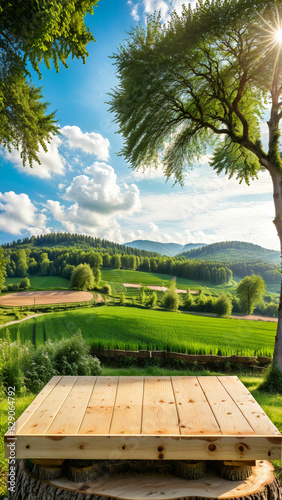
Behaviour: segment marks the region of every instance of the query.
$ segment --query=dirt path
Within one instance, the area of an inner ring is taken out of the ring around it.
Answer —
[[[161,291],[165,292],[168,288],[164,286],[144,286],[152,290]],[[124,286],[127,288],[140,288],[145,285],[137,284],[135,284],[123,283],[123,287]],[[176,289],[176,292],[179,293],[187,293],[187,290],[181,289]],[[191,294],[196,294],[199,292],[192,290],[190,290]]]
[[[20,323],[26,320],[36,317],[48,314],[50,313],[37,313],[39,314],[34,314],[30,315],[18,320],[14,320],[6,323],[4,324],[0,324],[0,328],[6,327],[15,324]]]
[[[261,321],[276,322],[279,320],[276,318],[263,316],[251,315],[241,315],[237,314],[239,315],[229,315],[227,319],[231,318],[232,319],[242,320]],[[189,311],[180,311],[185,314],[189,314],[198,316],[211,317],[219,317],[214,313],[209,313]]]
[[[93,295],[91,292],[79,291],[29,291],[25,292],[20,292],[9,294],[4,295],[0,297],[0,305],[11,306],[19,306],[42,305],[65,303],[84,302],[89,301],[93,299]],[[100,297],[101,301],[103,299]]]

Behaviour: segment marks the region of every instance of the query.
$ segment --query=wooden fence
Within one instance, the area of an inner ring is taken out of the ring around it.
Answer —
[[[242,356],[234,355],[230,356],[208,355],[196,355],[173,352],[165,351],[167,350],[157,351],[141,350],[137,351],[114,349],[105,349],[92,347],[91,352],[95,356],[99,357],[103,356],[108,357],[117,357],[140,358],[159,358],[165,360],[181,360],[190,363],[196,362],[199,363],[224,363],[228,362],[231,365],[241,364],[260,369],[268,365],[272,362],[272,358],[264,356]]]

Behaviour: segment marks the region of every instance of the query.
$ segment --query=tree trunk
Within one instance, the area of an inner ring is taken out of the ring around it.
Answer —
[[[41,480],[32,473],[37,470],[30,462],[24,460],[16,460],[16,483],[14,492],[9,492],[8,499],[13,500],[108,500],[136,500],[144,498],[155,500],[164,497],[168,500],[215,500],[219,498],[242,500],[282,500],[282,491],[279,481],[273,476],[271,463],[263,461],[255,468],[252,476],[244,481],[234,482],[221,479],[213,473],[209,473],[205,478],[191,481],[185,481],[172,475],[147,473],[121,474],[110,476],[97,482],[85,481],[73,482],[64,477],[54,480]]]
[[[282,177],[280,173],[276,169],[274,172],[270,172],[271,174],[273,185],[273,196],[274,200],[275,212],[274,224],[276,228],[280,243],[280,251],[282,255]],[[275,339],[275,343],[273,359],[273,364],[279,368],[282,373],[282,283],[281,281],[280,298],[278,313],[278,318],[277,333]]]

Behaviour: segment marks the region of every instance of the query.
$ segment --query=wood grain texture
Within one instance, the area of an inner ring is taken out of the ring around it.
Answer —
[[[206,435],[215,434],[221,434],[221,431],[208,402],[202,389],[196,377],[172,377],[172,385],[174,392],[179,419],[180,433],[183,435],[190,435],[201,434]]]
[[[110,428],[116,396],[118,383],[118,377],[112,377],[100,376],[97,380],[86,410],[82,423],[79,430],[79,434],[109,434]]]
[[[53,378],[19,419],[16,425],[17,457],[38,459],[67,458],[126,458],[155,459],[246,460],[281,459],[281,445],[282,437],[270,420],[237,377],[78,377],[66,376]],[[6,457],[9,455],[8,441],[12,434],[5,434]]]
[[[101,436],[89,435],[61,436],[50,436],[44,435],[40,436],[24,435],[17,439],[16,452],[17,458],[44,458],[87,459],[160,459],[160,448],[162,459],[175,460],[255,460],[258,456],[262,459],[281,460],[281,437],[275,437],[269,438],[261,436],[220,436],[211,438],[207,437],[187,436],[152,436],[148,435],[124,436]],[[6,449],[6,454],[10,450]]]
[[[78,377],[66,376],[60,379],[60,380],[39,406],[29,419],[26,424],[23,425],[20,432],[23,434],[44,434],[48,429],[64,401],[67,397]]]
[[[216,377],[210,376],[212,377],[198,377],[200,385],[203,390],[215,417],[219,425],[223,435],[240,435],[247,434],[249,435],[256,434],[238,407],[220,382]]]
[[[84,377],[78,377],[71,390],[55,416],[51,424],[45,434],[77,434],[86,410],[90,396],[91,396],[97,377],[88,376]]]
[[[232,376],[224,377],[217,377],[225,389],[236,404],[254,431],[258,435],[264,435],[269,434],[280,435],[280,433],[247,389],[237,377],[230,377]]]
[[[142,407],[143,397],[144,377],[119,377],[119,381],[111,426],[110,434],[141,434],[142,416]]]
[[[142,434],[154,434],[158,435],[167,434],[171,434],[175,435],[180,434],[179,425],[179,421],[170,377],[145,377],[144,388],[143,410],[142,429]]]

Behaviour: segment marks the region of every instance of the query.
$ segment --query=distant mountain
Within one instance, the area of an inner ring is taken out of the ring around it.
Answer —
[[[277,265],[280,264],[280,252],[264,248],[260,246],[245,242],[235,241],[221,242],[203,246],[197,249],[192,249],[181,253],[177,255],[190,259],[204,260],[226,262],[232,263],[239,262],[255,261],[259,260],[263,262]]]
[[[150,252],[156,252],[160,254],[172,257],[176,255],[191,249],[195,249],[206,245],[202,243],[194,244],[190,243],[185,245],[174,243],[162,243],[149,240],[134,240],[134,241],[123,244],[128,247],[136,248],[140,250],[144,250]]]

